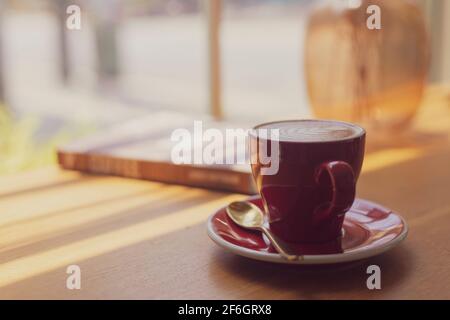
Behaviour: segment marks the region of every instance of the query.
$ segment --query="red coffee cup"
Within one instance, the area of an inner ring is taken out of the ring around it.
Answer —
[[[355,197],[356,182],[359,176],[364,158],[365,138],[365,130],[357,125],[339,121],[317,120],[289,120],[262,124],[255,127],[249,134],[252,173],[264,204],[271,231],[285,241],[300,243],[321,243],[335,240],[340,236],[345,214],[351,206]]]

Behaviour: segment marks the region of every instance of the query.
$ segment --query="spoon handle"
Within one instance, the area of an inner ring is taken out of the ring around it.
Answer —
[[[300,257],[297,255],[291,254],[287,252],[279,242],[280,242],[272,233],[270,230],[263,226],[262,228],[261,226],[261,231],[265,234],[275,249],[281,256],[289,261],[297,260]]]

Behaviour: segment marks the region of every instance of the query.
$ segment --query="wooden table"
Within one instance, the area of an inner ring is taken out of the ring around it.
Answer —
[[[405,242],[390,252],[352,265],[335,268],[310,268],[269,264],[250,260],[227,253],[210,241],[205,231],[205,221],[214,210],[232,200],[246,198],[242,195],[221,193],[198,189],[113,177],[91,176],[52,168],[0,178],[0,298],[89,298],[113,298],[280,299],[426,298],[450,298],[450,147],[448,136],[450,129],[450,97],[448,88],[430,88],[414,127],[400,145],[395,143],[369,148],[358,188],[358,196],[379,202],[403,215],[409,223],[410,233]],[[366,267],[375,263],[381,267],[381,290],[368,290],[366,286]],[[67,290],[66,285],[66,268],[73,263],[81,267],[81,290]]]

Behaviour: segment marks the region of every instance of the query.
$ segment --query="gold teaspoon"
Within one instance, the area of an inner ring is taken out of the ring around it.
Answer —
[[[276,250],[281,256],[290,261],[296,260],[302,257],[291,253],[289,253],[285,245],[280,245],[281,241],[274,236],[270,230],[265,227],[265,222],[264,215],[260,208],[250,202],[246,201],[237,201],[229,204],[226,209],[227,214],[233,222],[242,227],[248,229],[261,231],[264,235],[265,234]]]

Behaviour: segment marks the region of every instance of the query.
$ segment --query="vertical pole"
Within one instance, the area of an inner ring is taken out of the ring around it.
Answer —
[[[120,70],[119,69],[118,54],[117,31],[117,25],[122,2],[119,0],[111,0],[107,1],[101,0],[95,0],[90,3],[94,6],[95,14],[95,35],[97,59],[97,67],[98,79],[101,85],[114,85]]]
[[[6,7],[7,4],[2,0],[0,0],[0,107],[6,108],[5,105],[7,103],[5,95],[5,84],[4,61],[3,49],[4,51],[4,38],[1,32],[3,30],[2,26],[3,22],[3,11]]]
[[[426,17],[427,25],[431,39],[431,47],[432,57],[430,75],[430,80],[434,82],[450,81],[450,56],[448,53],[450,49],[450,39],[446,31],[450,26],[450,3],[447,1],[431,1],[423,0],[418,3],[420,3]]]
[[[208,29],[208,47],[209,69],[208,71],[209,75],[209,100],[210,112],[215,119],[221,119],[223,116],[221,101],[221,84],[220,37],[220,25],[222,4],[222,0],[204,0],[205,1]]]
[[[443,35],[442,39],[443,43],[443,59],[444,57],[443,66],[443,73],[442,77],[444,82],[449,82],[450,80],[450,38],[448,34],[448,32],[450,29],[450,2],[448,1],[444,1],[444,6],[443,10],[444,14],[443,23]]]
[[[69,77],[69,67],[68,54],[67,41],[66,18],[66,9],[68,5],[67,0],[56,0],[56,12],[58,20],[59,45],[59,65],[60,77],[64,84],[67,84]]]

